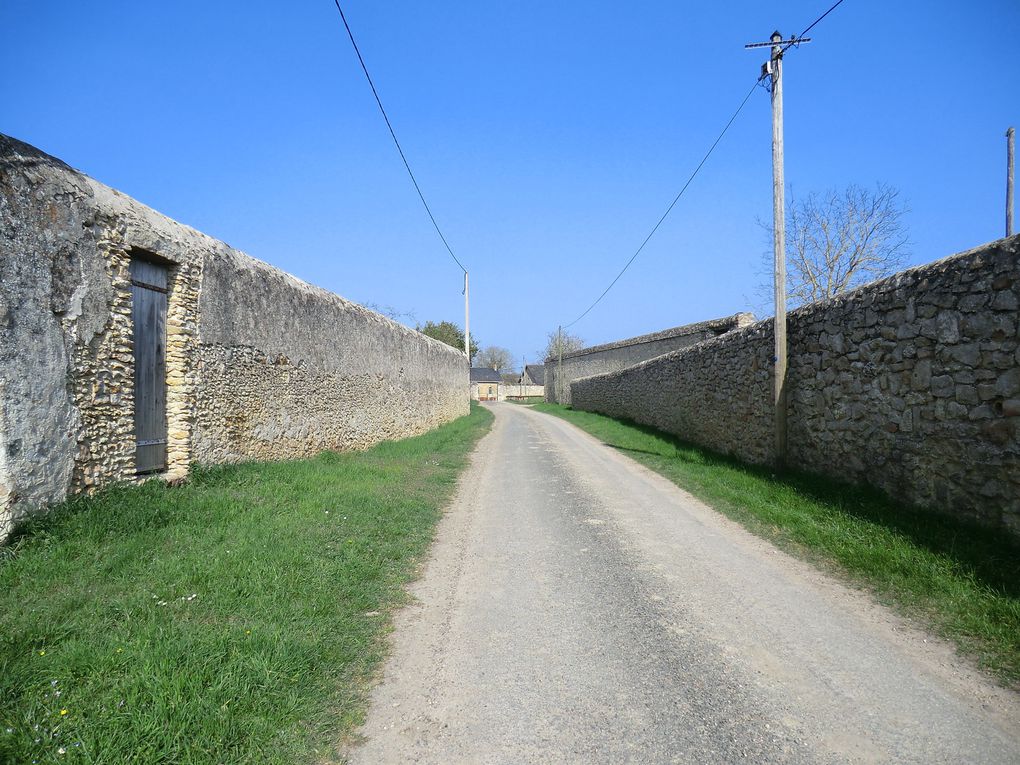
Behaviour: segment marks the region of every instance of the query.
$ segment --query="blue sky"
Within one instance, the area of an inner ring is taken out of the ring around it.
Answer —
[[[498,344],[533,362],[548,333],[576,318],[608,284],[658,219],[756,78],[766,52],[743,50],[744,43],[800,32],[832,4],[829,0],[713,3],[667,2],[396,2],[349,0],[343,6],[404,149],[446,237],[471,272],[472,330],[483,345]],[[162,212],[346,298],[412,311],[417,320],[463,320],[462,276],[435,234],[394,149],[331,0],[297,3],[244,2],[83,3],[6,0],[0,9],[0,131],[28,142]],[[813,42],[789,53],[785,65],[786,177],[795,194],[880,181],[897,187],[910,208],[911,263],[927,262],[999,237],[1004,233],[1005,128],[1020,124],[1020,4],[1014,0],[955,2],[847,0],[811,32]],[[759,88],[673,213],[607,298],[571,330],[592,344],[755,308],[766,239],[756,220],[771,217],[769,96]]]

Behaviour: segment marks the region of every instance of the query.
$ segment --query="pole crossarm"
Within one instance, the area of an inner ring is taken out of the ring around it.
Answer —
[[[798,46],[803,43],[811,42],[812,38],[802,38],[792,37],[788,40],[781,40],[777,42],[772,41],[746,44],[744,47],[745,49],[770,48],[779,45],[783,45],[783,52],[792,46]]]

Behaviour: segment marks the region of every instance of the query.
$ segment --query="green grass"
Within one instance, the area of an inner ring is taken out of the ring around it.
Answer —
[[[187,483],[174,487],[158,481],[114,488],[63,505],[45,518],[23,527],[13,543],[0,550],[0,763],[271,763],[328,762],[364,714],[367,686],[384,653],[391,612],[427,550],[436,523],[475,442],[491,424],[492,414],[475,405],[470,415],[418,438],[381,444],[364,453],[324,453],[314,459],[196,469]]]
[[[506,398],[505,401],[509,403],[530,405],[544,402],[544,396],[526,396],[528,397],[514,398]]]
[[[875,490],[851,486],[815,475],[793,472],[776,475],[771,469],[749,466],[697,447],[650,428],[543,402],[534,408],[564,418],[679,485],[755,533],[804,558],[866,586],[882,600],[950,639],[1008,686],[1020,687],[1020,547],[1002,533],[957,519],[898,504]]]

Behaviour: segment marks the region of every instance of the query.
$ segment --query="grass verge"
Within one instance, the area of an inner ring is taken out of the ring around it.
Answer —
[[[508,397],[504,400],[509,403],[530,405],[544,402],[544,396]]]
[[[879,492],[811,474],[792,472],[775,475],[770,469],[750,466],[692,445],[650,428],[543,402],[533,407],[567,420],[662,475],[751,530],[791,552],[867,586],[885,603],[893,605],[950,639],[1008,686],[1020,687],[1020,547],[1001,533],[961,520],[898,504]]]
[[[329,761],[337,744],[362,720],[370,677],[383,656],[389,616],[430,543],[436,523],[475,442],[488,429],[493,415],[474,404],[470,415],[420,437],[381,444],[364,453],[324,453],[310,460],[198,468],[186,484],[171,487],[160,481],[117,487],[68,503],[22,529],[16,541],[0,551],[0,763],[284,763]]]

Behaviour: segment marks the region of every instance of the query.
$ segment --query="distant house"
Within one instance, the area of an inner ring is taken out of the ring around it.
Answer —
[[[502,401],[505,397],[505,386],[499,373],[493,369],[472,367],[470,371],[470,378],[471,398],[480,401]]]
[[[519,383],[524,385],[533,386],[545,386],[545,365],[526,365],[524,372],[521,376]]]
[[[517,379],[515,384],[508,385],[506,389],[506,398],[513,399],[527,399],[544,396],[544,385],[545,369],[544,365],[526,365],[524,371]]]

